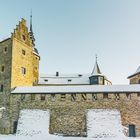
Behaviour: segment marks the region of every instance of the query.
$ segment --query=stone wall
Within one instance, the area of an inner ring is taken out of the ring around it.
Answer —
[[[122,124],[127,127],[130,123],[136,125],[137,136],[140,136],[140,107],[140,103],[139,96],[135,93],[131,94],[131,98],[127,95],[123,93],[119,95],[120,99],[115,95],[117,94],[108,94],[108,97],[103,94],[97,94],[97,100],[93,98],[92,94],[86,94],[86,101],[83,97],[82,94],[77,94],[75,102],[71,100],[71,94],[67,94],[66,93],[65,98],[61,98],[65,96],[61,94],[57,94],[54,100],[50,94],[46,94],[45,96],[45,100],[41,100],[41,95],[36,93],[35,97],[30,94],[26,95],[14,94],[11,95],[11,125],[13,123],[12,122],[18,120],[18,118],[19,110],[24,108],[29,109],[50,109],[51,114],[50,123],[50,133],[57,133],[66,135],[85,136],[86,136],[86,110],[89,109],[118,109],[121,113],[122,120]]]
[[[140,84],[140,74],[138,74],[130,78],[130,84]]]
[[[11,88],[11,71],[12,55],[12,43],[11,38],[7,38],[9,39],[4,40],[1,42],[0,43],[0,85],[3,85],[3,91],[0,91],[0,108],[4,106],[6,109],[4,113],[3,112],[3,116],[4,117],[0,118],[0,132],[2,133],[6,133],[6,134],[10,133],[10,126],[9,115],[10,117],[9,103]],[[4,66],[4,70],[5,71],[1,72],[1,67]]]
[[[12,43],[10,38],[5,40],[1,42],[0,43],[0,86],[3,85],[3,91],[0,91],[0,94],[3,94],[3,98],[1,95],[2,98],[0,98],[2,101],[2,102],[0,102],[1,103],[3,102],[4,103],[2,104],[7,103],[7,98],[4,98],[5,93],[6,94],[9,94],[10,92],[11,86],[10,81],[11,83],[11,71],[12,55]],[[1,69],[3,65],[4,69],[4,70],[2,73]]]

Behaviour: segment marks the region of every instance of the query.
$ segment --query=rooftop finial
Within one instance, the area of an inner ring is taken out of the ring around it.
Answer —
[[[30,39],[32,40],[33,48],[35,45],[35,40],[32,27],[32,9],[31,9],[30,22]]]
[[[97,55],[98,54],[95,55],[96,59],[96,64],[98,59]]]
[[[92,70],[92,75],[96,75],[101,74],[100,68],[99,68],[97,60],[98,60],[97,54],[95,55],[96,59],[93,71]]]
[[[32,32],[32,10],[31,8],[30,19],[30,32]]]

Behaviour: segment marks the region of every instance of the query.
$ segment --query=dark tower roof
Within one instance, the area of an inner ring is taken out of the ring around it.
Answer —
[[[32,13],[31,11],[30,20],[30,30],[29,35],[30,33],[30,38],[32,41],[33,48],[35,45],[35,40],[33,31],[32,24]]]
[[[91,75],[97,75],[101,74],[101,73],[97,60],[97,55],[96,57],[96,61],[92,72]]]

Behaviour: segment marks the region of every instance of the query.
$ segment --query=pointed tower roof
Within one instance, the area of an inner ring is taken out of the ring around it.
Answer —
[[[139,66],[136,71],[135,73],[134,73],[128,77],[127,76],[128,79],[138,74],[140,74],[140,66]]]
[[[29,35],[30,33],[30,38],[32,41],[33,48],[35,45],[35,40],[33,31],[32,24],[32,12],[31,10],[30,21],[30,30]]]
[[[140,71],[140,66],[139,66],[136,71],[136,73],[139,73]]]
[[[93,71],[92,71],[91,75],[100,75],[101,73],[97,60],[97,56],[96,54],[96,59]]]

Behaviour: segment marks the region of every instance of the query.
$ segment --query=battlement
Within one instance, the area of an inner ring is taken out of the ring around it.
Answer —
[[[12,98],[15,102],[18,101],[22,103],[23,102],[28,102],[28,103],[36,101],[35,102],[45,103],[46,102],[50,103],[53,102],[78,102],[76,101],[80,102],[81,100],[81,102],[85,101],[86,102],[91,101],[96,102],[104,100],[104,101],[108,101],[112,100],[114,101],[125,100],[129,101],[130,100],[139,100],[140,102],[140,93],[85,93],[77,94],[73,93],[69,94],[61,93],[63,94],[15,94],[11,96],[14,98]]]

